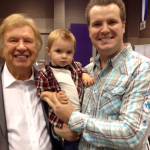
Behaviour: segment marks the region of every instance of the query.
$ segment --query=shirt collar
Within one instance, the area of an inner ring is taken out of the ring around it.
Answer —
[[[113,58],[107,61],[107,65],[111,64],[114,68],[115,68],[122,64],[122,63],[129,54],[133,51],[132,47],[130,43],[125,43],[125,47]],[[100,63],[99,59],[100,61],[100,57],[98,53],[93,62],[95,67],[95,65],[98,67],[100,67]]]
[[[100,68],[100,57],[99,52],[94,59],[93,64],[94,64],[94,68],[96,66]]]
[[[113,58],[110,60],[113,67],[116,68],[122,64],[122,63],[126,58],[133,50],[132,47],[130,43],[125,43],[125,47]]]
[[[4,76],[3,80],[4,78],[3,83],[3,84],[5,88],[9,87],[12,83],[17,82],[21,82],[34,81],[34,70],[32,67],[32,74],[30,78],[28,80],[24,81],[19,80],[15,79],[9,71],[7,67],[6,63],[5,63],[3,71],[3,76],[4,74],[3,78]]]
[[[52,65],[51,61],[50,60],[49,65],[50,67],[59,69],[62,68],[64,69],[68,68],[69,65],[63,66],[64,67],[58,66],[56,66]]]

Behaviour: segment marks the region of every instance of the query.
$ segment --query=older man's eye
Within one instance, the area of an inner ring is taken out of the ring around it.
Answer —
[[[16,43],[18,41],[14,39],[13,39],[9,41],[12,43]]]
[[[30,40],[26,40],[25,43],[31,43],[31,41]]]

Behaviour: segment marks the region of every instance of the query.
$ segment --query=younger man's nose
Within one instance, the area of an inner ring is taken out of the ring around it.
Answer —
[[[109,32],[109,28],[107,23],[103,23],[101,31],[103,33],[108,33]]]

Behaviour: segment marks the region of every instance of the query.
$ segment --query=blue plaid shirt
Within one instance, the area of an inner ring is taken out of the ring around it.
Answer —
[[[147,58],[138,53],[134,52],[130,44],[127,44],[125,48],[116,56],[112,59],[107,61],[107,64],[104,70],[100,69],[99,55],[97,55],[93,64],[88,70],[89,74],[95,79],[95,84],[92,86],[86,88],[82,106],[82,113],[77,112],[73,112],[70,118],[69,123],[71,130],[83,133],[80,141],[79,150],[114,150],[112,149],[128,150],[132,149],[139,150],[146,150],[146,142],[148,137],[150,126],[150,59]]]

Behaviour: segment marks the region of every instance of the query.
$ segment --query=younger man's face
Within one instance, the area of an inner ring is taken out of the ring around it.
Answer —
[[[90,21],[89,30],[89,34],[92,42],[94,46],[95,46],[99,53],[103,58],[107,58],[111,59],[112,58],[116,55],[122,50],[124,46],[123,41],[123,35],[125,31],[125,22],[122,22],[121,18],[120,17],[120,11],[119,7],[115,4],[111,3],[113,4],[111,4],[104,6],[103,5],[97,6],[97,5],[92,8],[89,13]]]
[[[51,58],[52,65],[56,66],[60,66],[63,67],[68,65],[72,62],[74,54],[74,43],[70,41],[68,41],[60,38],[56,40],[55,40],[52,45],[51,49],[50,50],[47,46],[46,50],[48,51],[48,54]]]

